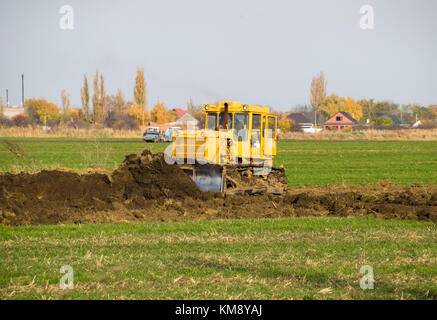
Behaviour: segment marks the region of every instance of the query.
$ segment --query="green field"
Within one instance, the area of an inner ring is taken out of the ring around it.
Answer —
[[[178,223],[153,223],[12,227],[0,226],[0,299],[62,299],[66,298],[167,299],[437,299],[437,229],[434,223],[408,220],[379,220],[371,218],[355,218],[313,217],[304,218],[222,220]],[[437,142],[388,142],[280,141],[275,165],[284,164],[290,185],[363,184],[387,180],[402,184],[437,184]],[[64,138],[6,138],[19,146],[21,154],[10,153],[4,143],[0,143],[0,171],[38,171],[43,169],[60,168],[82,169],[94,168],[115,169],[127,153],[139,153],[146,148],[161,152],[169,144],[146,144],[139,140],[123,139],[92,140]],[[64,265],[71,265],[74,270],[75,289],[61,291],[59,268]],[[361,290],[359,268],[364,265],[373,266],[375,281],[374,290]]]
[[[401,141],[395,142],[373,141],[280,141],[278,147],[278,155],[275,159],[276,165],[284,164],[290,186],[307,185],[348,184],[356,184],[373,183],[383,180],[388,180],[394,183],[405,184],[435,184],[437,180],[437,142],[427,142]],[[37,171],[42,169],[59,168],[85,169],[94,167],[113,169],[118,166],[126,154],[133,153],[139,153],[147,147],[154,151],[163,151],[168,144],[147,144],[138,139],[118,139],[92,140],[65,138],[21,138],[0,138],[0,140],[14,140],[23,151],[24,160],[19,159],[7,151],[3,143],[0,144],[0,171],[17,171],[24,170]]]
[[[433,223],[401,220],[379,220],[368,218],[332,218],[305,218],[224,220],[178,223],[144,223],[113,225],[86,225],[11,227],[0,226],[0,299],[98,298],[131,299],[289,299],[437,299],[437,231]],[[59,287],[61,275],[59,270],[64,264],[73,267],[75,289],[62,291]],[[374,268],[374,290],[361,290],[359,282],[362,275],[358,272],[364,264]]]

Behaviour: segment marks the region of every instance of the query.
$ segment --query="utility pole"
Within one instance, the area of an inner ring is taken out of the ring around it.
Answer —
[[[6,89],[6,104],[8,108],[9,106],[9,102],[8,93],[8,89]]]

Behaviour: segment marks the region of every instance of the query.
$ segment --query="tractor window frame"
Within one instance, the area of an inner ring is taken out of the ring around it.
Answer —
[[[208,112],[206,118],[207,129],[212,130],[217,130],[217,122],[218,114],[215,112]],[[212,128],[211,129],[210,124],[212,124],[214,123],[214,128]],[[211,121],[212,119],[214,122]],[[214,121],[213,119],[214,117]]]

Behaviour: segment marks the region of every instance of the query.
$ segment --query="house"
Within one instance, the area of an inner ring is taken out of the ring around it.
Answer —
[[[3,107],[4,116],[9,119],[11,119],[16,116],[19,115],[24,115],[25,113],[25,111],[23,107],[19,107],[14,106],[10,107]]]
[[[188,111],[179,108],[175,108],[171,110],[176,113],[178,118],[180,118],[186,114],[187,112]]]
[[[347,113],[343,111],[338,111],[325,122],[323,126],[323,131],[325,132],[328,130],[334,130],[341,131],[345,129],[346,128],[350,128],[357,125],[358,122],[352,116]]]
[[[407,126],[410,125],[406,122],[400,119],[398,116],[394,115],[385,115],[381,117],[384,118],[391,119],[393,125],[403,126]]]
[[[173,126],[186,127],[190,126],[196,128],[198,127],[199,121],[188,113],[186,113],[174,122],[170,123],[168,123],[168,125]]]
[[[417,128],[421,126],[422,125],[423,125],[422,121],[421,120],[417,120],[412,126],[412,128]]]
[[[305,129],[311,129],[313,126],[312,122],[306,117],[301,113],[292,113],[288,115],[287,118],[293,120],[294,123],[303,131],[305,131]]]

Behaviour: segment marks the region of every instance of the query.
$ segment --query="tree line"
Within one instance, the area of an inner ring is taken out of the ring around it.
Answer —
[[[97,71],[93,76],[93,92],[89,89],[88,76],[84,75],[82,87],[80,91],[81,99],[81,108],[72,108],[69,94],[64,88],[61,92],[61,106],[41,98],[32,98],[24,101],[25,114],[16,116],[12,119],[4,118],[4,103],[0,96],[0,126],[19,126],[40,125],[52,127],[63,126],[78,128],[99,127],[108,127],[116,129],[138,129],[139,125],[145,125],[149,122],[166,123],[175,121],[178,116],[174,111],[168,110],[164,103],[158,102],[149,112],[146,101],[146,83],[143,68],[137,68],[133,93],[133,101],[127,101],[121,89],[114,94],[107,94],[105,86],[105,80],[103,74]],[[393,119],[388,116],[396,116],[403,122],[411,124],[420,119],[422,128],[437,128],[437,105],[432,105],[427,107],[415,104],[400,105],[389,101],[377,101],[373,99],[364,99],[356,100],[350,97],[342,97],[334,93],[327,95],[327,81],[324,73],[320,72],[312,80],[310,86],[310,105],[297,106],[291,112],[303,113],[317,127],[338,111],[346,112],[356,119],[360,124],[377,128],[393,126]],[[290,112],[275,112],[279,117],[279,126],[283,132],[300,130],[299,128],[291,119],[287,118]],[[201,107],[194,104],[191,98],[187,104],[187,111],[198,120],[201,126],[204,124],[204,113]]]
[[[316,127],[321,125],[334,114],[339,111],[343,111],[348,113],[362,125],[377,128],[384,128],[396,125],[391,116],[397,117],[402,123],[413,124],[420,120],[420,127],[425,128],[437,128],[437,105],[431,105],[427,107],[416,104],[408,104],[402,105],[387,101],[377,101],[374,99],[362,99],[356,100],[350,97],[341,97],[334,93],[327,95],[327,79],[322,71],[312,79],[310,86],[310,105],[297,106],[287,113],[279,113],[280,118],[279,123],[282,131],[298,131],[299,127],[294,124],[292,120],[287,118],[290,112],[301,113],[305,115]]]
[[[127,101],[121,89],[117,90],[116,94],[107,94],[105,86],[105,80],[103,74],[96,71],[93,77],[93,92],[91,92],[87,75],[85,74],[83,80],[83,85],[80,90],[81,102],[81,108],[72,108],[69,94],[64,88],[61,92],[61,106],[42,98],[31,98],[24,101],[25,114],[15,116],[11,119],[7,119],[4,115],[4,105],[0,96],[0,125],[5,126],[22,126],[22,127],[39,125],[51,127],[57,127],[57,126],[78,128],[101,127],[108,127],[116,129],[137,129],[141,125],[146,125],[150,122],[163,123],[173,122],[177,119],[178,115],[173,111],[167,109],[165,103],[159,102],[149,111],[146,102],[146,83],[143,68],[137,68],[136,72],[135,83],[133,90],[133,101]]]

